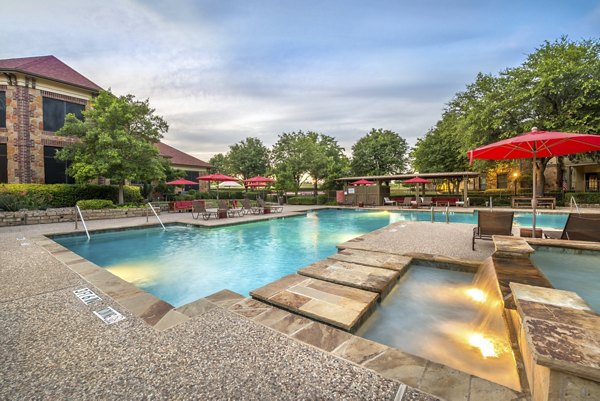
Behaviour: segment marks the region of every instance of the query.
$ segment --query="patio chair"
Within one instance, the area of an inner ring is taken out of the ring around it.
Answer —
[[[391,206],[397,205],[397,201],[393,200],[392,201],[389,197],[385,197],[383,198],[384,206],[389,205],[393,205]]]
[[[568,240],[589,241],[600,242],[600,214],[580,214],[570,213],[567,218],[563,231],[543,231],[543,236],[547,238]]]
[[[283,206],[276,205],[272,204],[268,204],[261,198],[257,198],[257,203],[258,201],[259,206],[263,208],[263,212],[266,209],[270,209],[271,212],[277,213],[281,213],[283,209]]]
[[[218,210],[219,212],[223,212],[224,211],[227,215],[229,217],[240,216],[240,217],[244,215],[243,209],[231,208],[226,200],[219,200],[219,206]]]
[[[409,207],[409,209],[412,205],[413,198],[411,197],[404,197],[403,201],[402,202],[401,207]]]
[[[261,207],[256,207],[252,206],[250,200],[246,198],[242,200],[242,209],[244,212],[244,214],[252,213],[253,214],[260,214],[264,212],[264,209]]]
[[[210,217],[213,217],[218,218],[218,212],[216,211],[210,210],[210,211],[205,208],[204,202],[197,201],[193,201],[192,204],[192,210],[191,212],[193,219],[198,219],[202,214],[203,219],[206,220],[210,219]]]
[[[475,251],[475,239],[492,240],[492,235],[512,235],[512,228],[514,212],[486,211],[479,210],[478,213],[478,219],[477,226],[473,228],[472,246],[472,250]]]
[[[421,206],[432,206],[432,197],[421,197]]]

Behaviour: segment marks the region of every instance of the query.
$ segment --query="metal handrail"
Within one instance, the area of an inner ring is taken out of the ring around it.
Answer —
[[[493,208],[493,198],[494,197],[490,196],[489,205],[490,210],[494,209]]]
[[[446,206],[445,212],[446,222],[448,225],[449,223],[449,206]]]
[[[89,240],[91,239],[85,222],[82,214],[81,210],[77,204],[75,207],[80,217],[88,239]],[[79,228],[78,227],[77,222],[77,214],[76,212],[75,219],[75,229]]]
[[[431,209],[431,222],[433,223],[435,222],[434,211],[434,206],[432,206]]]
[[[579,207],[574,197],[575,196],[571,196],[570,201],[570,210],[572,213],[573,209],[573,205],[575,205],[576,210],[578,214],[581,214],[580,208]]]
[[[148,204],[150,208],[153,212],[157,218],[162,227],[165,232],[166,230],[166,229],[159,216],[158,215],[150,202],[148,202]]]

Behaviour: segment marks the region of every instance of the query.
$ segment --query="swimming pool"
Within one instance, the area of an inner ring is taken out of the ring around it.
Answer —
[[[575,292],[580,296],[598,313],[600,313],[600,252],[579,250],[565,248],[549,247],[536,247],[536,251],[530,257],[533,262],[548,279],[555,288]]]
[[[336,252],[336,245],[394,222],[394,215],[386,212],[342,210],[322,210],[317,212],[310,212],[305,215],[222,227],[206,228],[201,227],[169,226],[165,232],[159,228],[140,229],[95,233],[89,242],[85,236],[57,236],[54,240],[72,251],[175,306],[180,306],[223,289],[228,289],[244,295],[253,290]]]
[[[171,304],[175,306],[180,306],[223,289],[228,289],[247,296],[250,291],[326,257],[336,252],[336,245],[390,224],[401,221],[430,221],[430,212],[329,209],[298,216],[215,228],[171,226],[165,232],[158,228],[136,229],[98,233],[94,233],[90,242],[84,235],[54,236],[54,240],[72,251]],[[538,226],[562,228],[566,215],[553,215],[538,216]],[[477,224],[477,214],[452,212],[450,222]],[[515,217],[516,223],[526,224],[531,215],[521,213]],[[445,221],[444,214],[438,213],[435,221]]]

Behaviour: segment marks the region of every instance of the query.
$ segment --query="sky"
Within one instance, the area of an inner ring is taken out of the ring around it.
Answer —
[[[282,132],[314,131],[335,137],[350,155],[352,145],[373,128],[390,129],[405,138],[411,146],[439,121],[445,105],[481,72],[494,74],[520,64],[545,41],[553,41],[566,34],[572,40],[600,38],[600,2],[583,0],[512,0],[496,1],[474,0],[363,1],[311,0],[213,0],[105,0],[99,1],[61,0],[20,0],[11,3],[9,14],[0,27],[0,58],[54,55],[103,88],[119,95],[132,94],[141,99],[150,98],[150,103],[171,127],[162,141],[206,161],[216,153],[226,153],[231,145],[247,137],[258,137],[270,147]]]

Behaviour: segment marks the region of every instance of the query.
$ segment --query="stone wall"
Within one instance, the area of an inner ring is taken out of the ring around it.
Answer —
[[[31,211],[5,212],[0,212],[0,227],[10,226],[70,222],[75,222],[75,208],[66,208],[64,209],[54,209]],[[82,211],[83,216],[86,221],[91,220],[109,219],[133,217],[144,217],[153,213],[147,208],[127,208],[125,209],[107,209],[85,210]],[[156,209],[157,214],[160,214],[160,210]]]

